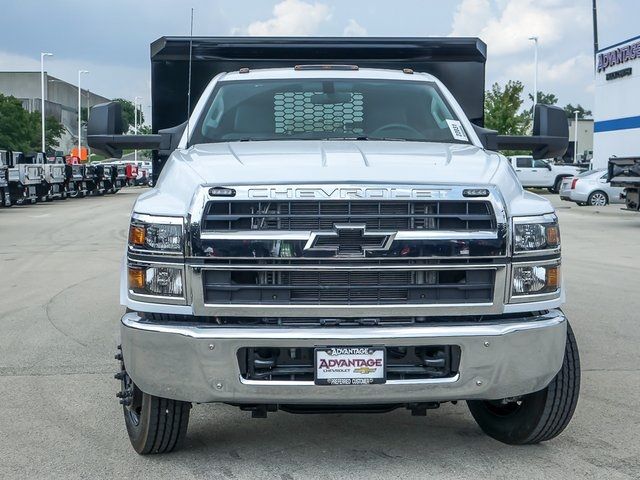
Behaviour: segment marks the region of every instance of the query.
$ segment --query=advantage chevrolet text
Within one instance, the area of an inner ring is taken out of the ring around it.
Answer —
[[[94,106],[89,123],[90,146],[117,156],[122,148],[155,148],[154,176],[161,171],[154,189],[140,196],[134,205],[121,281],[121,303],[127,308],[121,323],[119,394],[131,443],[139,454],[171,452],[185,436],[192,403],[227,402],[260,417],[278,409],[294,413],[385,412],[401,406],[420,416],[444,402],[465,401],[482,431],[509,444],[530,444],[552,439],[568,425],[577,403],[580,379],[578,349],[568,321],[560,309],[563,299],[560,229],[554,209],[546,199],[523,190],[508,159],[496,151],[503,149],[529,149],[537,159],[561,156],[568,142],[565,112],[548,106],[537,106],[532,137],[502,136],[481,127],[486,47],[477,39],[268,39],[163,38],[152,45],[155,135],[122,136],[117,104]],[[200,96],[186,120],[185,84],[187,65]]]

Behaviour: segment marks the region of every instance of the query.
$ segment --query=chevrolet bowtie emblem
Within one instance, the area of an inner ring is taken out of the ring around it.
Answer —
[[[354,373],[362,374],[363,375],[367,375],[371,373],[374,373],[376,370],[377,369],[365,366],[364,367],[360,367],[353,369]]]
[[[388,251],[395,237],[396,232],[383,232],[379,231],[371,232],[367,232],[365,224],[334,224],[334,231],[318,232],[312,232],[310,237],[305,246],[305,251],[313,252],[318,251],[327,251],[334,252],[336,256],[354,256],[361,257],[366,256],[367,252],[380,251]]]

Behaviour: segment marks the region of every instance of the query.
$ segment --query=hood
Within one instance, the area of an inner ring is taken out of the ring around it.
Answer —
[[[183,162],[200,176],[204,182],[225,185],[291,183],[295,184],[310,183],[373,182],[380,183],[447,183],[451,184],[470,183],[488,183],[497,166],[497,160],[493,160],[478,147],[467,145],[415,142],[351,141],[267,141],[259,142],[212,144],[195,146],[180,155]]]
[[[140,197],[136,210],[152,214],[179,215],[187,212],[196,187],[200,185],[223,186],[272,184],[329,184],[350,183],[405,184],[480,185],[495,184],[493,180],[501,163],[500,156],[472,145],[397,141],[255,141],[198,145],[174,152],[163,169],[156,188]]]

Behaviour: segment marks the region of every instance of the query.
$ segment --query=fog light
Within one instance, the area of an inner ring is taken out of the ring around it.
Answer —
[[[140,294],[166,296],[183,296],[183,287],[182,270],[178,268],[166,267],[149,267],[145,268],[137,267],[129,267],[129,289],[136,293]]]
[[[513,294],[518,295],[537,294],[553,292],[559,288],[559,266],[524,266],[520,267],[516,266],[513,270]]]

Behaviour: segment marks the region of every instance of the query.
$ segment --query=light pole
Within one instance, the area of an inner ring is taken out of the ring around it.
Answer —
[[[574,110],[575,117],[574,136],[574,164],[578,163],[577,162],[578,140],[578,114],[581,112],[578,110]]]
[[[538,89],[537,85],[538,77],[538,36],[529,37],[529,40],[534,41],[534,92],[533,99],[534,115],[535,113],[535,107],[537,103],[537,93]]]
[[[138,133],[138,113],[137,108],[139,99],[142,100],[142,97],[138,96],[134,96],[134,134],[137,135]],[[134,160],[137,164],[138,157],[137,159],[137,150],[138,149],[134,150]]]
[[[82,98],[81,81],[81,75],[90,73],[86,70],[78,70],[78,153],[78,159],[81,160],[81,102]]]
[[[42,152],[46,152],[45,137],[45,89],[44,66],[44,57],[49,56],[53,56],[52,53],[41,52],[41,144]]]

